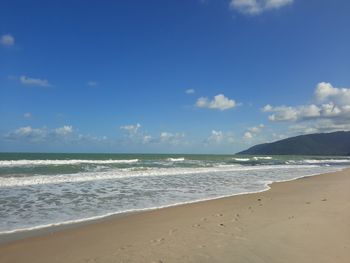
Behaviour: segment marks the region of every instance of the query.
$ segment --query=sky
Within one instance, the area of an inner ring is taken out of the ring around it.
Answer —
[[[0,152],[102,152],[125,153],[234,153],[259,143],[264,143],[302,134],[350,129],[350,0],[205,0],[95,1],[35,1],[1,0],[0,5]]]

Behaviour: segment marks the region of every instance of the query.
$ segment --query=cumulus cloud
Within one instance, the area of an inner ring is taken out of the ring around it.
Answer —
[[[208,139],[210,142],[221,143],[223,141],[224,137],[223,132],[221,131],[212,130],[211,134]]]
[[[185,134],[183,133],[177,133],[165,132],[161,132],[159,137],[159,141],[163,143],[168,143],[176,145],[182,143],[185,136]]]
[[[252,133],[260,133],[263,128],[265,127],[264,124],[260,124],[257,126],[253,126],[255,127],[248,128],[248,131]]]
[[[244,133],[243,138],[243,139],[248,140],[252,139],[253,137],[252,133],[248,131]]]
[[[15,43],[15,39],[12,35],[8,34],[4,34],[6,35],[2,35],[0,38],[0,44],[4,46],[13,46]]]
[[[45,128],[41,129],[37,129],[33,128],[30,126],[24,126],[26,127],[21,127],[13,131],[12,131],[6,135],[5,136],[6,139],[11,140],[27,140],[30,142],[35,142],[44,141],[47,136],[47,131]]]
[[[15,130],[10,132],[5,135],[5,139],[10,140],[16,141],[39,142],[50,142],[65,138],[71,134],[73,133],[73,127],[68,125],[64,125],[64,126],[54,129],[49,129],[45,127],[41,128],[33,128],[30,126],[21,127]]]
[[[293,0],[231,0],[230,4],[230,8],[238,11],[244,14],[253,15],[257,15],[269,10],[278,9],[282,7],[293,3]]]
[[[72,133],[73,131],[73,127],[71,126],[65,125],[65,126],[55,129],[56,134],[58,135],[62,135],[64,136]]]
[[[234,137],[232,133],[225,133],[219,130],[212,130],[210,135],[206,140],[206,144],[214,144],[229,143],[233,143],[234,141]]]
[[[195,92],[195,90],[193,89],[188,89],[184,92],[187,94],[194,94]]]
[[[315,104],[302,105],[296,106],[280,106],[274,107],[269,104],[262,108],[262,111],[271,113],[273,113],[269,115],[269,120],[274,121],[299,121],[313,119],[341,118],[350,120],[350,89],[344,88],[335,88],[329,83],[322,82],[317,85],[314,94],[316,102]]]
[[[137,124],[120,126],[120,129],[125,131],[127,136],[125,137],[127,138],[122,139],[122,143],[143,144],[158,144],[162,143],[166,144],[177,145],[183,143],[184,143],[185,134],[183,133],[175,133],[164,131],[162,132],[158,135],[151,135],[141,129],[141,126],[138,122]]]
[[[21,84],[26,85],[36,86],[43,87],[51,87],[52,85],[45,79],[33,78],[22,75],[22,76],[19,77],[19,80]]]
[[[287,106],[283,105],[274,107],[269,104],[262,108],[263,112],[271,113],[268,117],[270,121],[277,122],[295,122],[312,121],[322,123],[327,123],[328,127],[328,130],[333,130],[333,127],[337,129],[340,128],[344,128],[348,127],[342,125],[350,122],[350,88],[339,88],[333,87],[331,83],[322,82],[317,84],[314,93],[314,103],[305,105],[291,106]],[[311,130],[317,131],[325,130],[323,126],[314,125],[314,126]]]
[[[148,144],[148,143],[152,142],[153,138],[151,135],[144,135],[142,139],[142,143],[144,144]]]
[[[322,133],[327,132],[331,132],[343,130],[350,130],[350,123],[348,122],[331,120],[329,119],[323,119],[321,120],[316,120],[311,122],[305,123],[296,123],[290,126],[289,129],[293,134],[297,133],[298,134]]]
[[[227,110],[233,108],[237,106],[237,103],[233,100],[226,97],[222,94],[219,94],[215,96],[214,97],[211,101],[206,97],[201,97],[197,99],[196,105],[197,107],[202,108],[217,109],[222,111]]]
[[[134,125],[125,125],[120,127],[120,129],[125,131],[129,133],[129,135],[133,135],[137,134],[139,130],[141,127],[142,126],[138,123]]]
[[[256,135],[260,133],[265,126],[264,124],[260,124],[257,126],[251,127],[247,129],[243,135],[243,139],[245,140],[249,140],[253,139]]]
[[[317,85],[315,91],[315,96],[318,101],[322,102],[327,101],[331,101],[337,104],[345,106],[346,105],[350,106],[350,89],[348,88],[339,88],[333,87],[331,83],[322,82],[318,84]]]

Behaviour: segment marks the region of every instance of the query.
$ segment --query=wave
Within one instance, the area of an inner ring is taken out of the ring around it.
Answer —
[[[182,158],[168,158],[165,160],[172,162],[180,162],[185,161],[185,158],[181,157]]]
[[[241,162],[245,162],[250,161],[250,158],[233,158],[233,160]]]
[[[314,172],[301,175],[297,175],[291,178],[285,180],[281,179],[272,180],[263,182],[260,189],[250,191],[242,189],[239,193],[225,194],[220,195],[212,197],[203,198],[185,201],[180,202],[176,202],[158,206],[153,206],[141,208],[129,209],[124,210],[120,211],[110,212],[100,215],[93,216],[91,217],[81,218],[45,224],[28,227],[24,227],[15,229],[5,230],[0,231],[0,235],[5,235],[36,230],[47,228],[56,227],[80,223],[97,220],[120,214],[125,214],[133,212],[141,212],[146,211],[155,210],[187,204],[199,203],[200,202],[219,199],[247,194],[259,193],[267,191],[271,189],[271,184],[278,182],[286,182],[296,180],[296,179],[309,177],[317,175],[324,173],[325,172]],[[338,171],[343,169],[336,169],[333,171]]]
[[[285,163],[290,164],[346,164],[350,163],[350,159],[306,159],[304,160],[289,160]]]
[[[265,160],[269,160],[273,159],[273,158],[269,156],[263,157],[265,156],[258,156],[260,157],[244,158],[231,158],[234,160],[240,162],[247,162],[252,160],[254,161]]]
[[[59,165],[67,165],[86,164],[114,164],[131,163],[135,163],[139,161],[138,159],[112,160],[113,159],[105,160],[86,160],[76,159],[73,159],[69,160],[4,160],[0,161],[0,167],[9,167],[30,166],[38,166]]]
[[[108,180],[135,177],[158,176],[183,175],[207,173],[229,172],[266,170],[277,169],[290,169],[291,165],[275,165],[253,166],[227,165],[221,165],[216,167],[198,168],[152,168],[135,171],[133,168],[125,169],[117,169],[101,172],[89,172],[73,174],[49,175],[39,175],[24,177],[8,177],[0,179],[0,188],[11,187],[53,184],[68,183],[75,183],[91,181]],[[293,168],[318,167],[315,165],[293,165]]]
[[[260,156],[258,157],[253,157],[254,160],[271,160],[272,158],[273,157],[267,156],[263,157],[265,156]]]

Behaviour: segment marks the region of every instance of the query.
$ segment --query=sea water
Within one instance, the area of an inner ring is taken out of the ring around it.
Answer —
[[[92,220],[115,214],[152,209],[246,193],[258,192],[267,190],[270,183],[291,180],[302,177],[340,170],[350,165],[350,157],[277,156],[198,155],[86,154],[40,154],[18,153],[0,153],[0,235],[52,226]]]

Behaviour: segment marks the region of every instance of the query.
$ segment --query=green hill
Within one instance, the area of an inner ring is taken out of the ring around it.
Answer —
[[[338,131],[340,132],[312,134],[296,136],[270,143],[260,144],[252,147],[244,151],[237,153],[238,154],[265,155],[350,155],[350,131]]]

